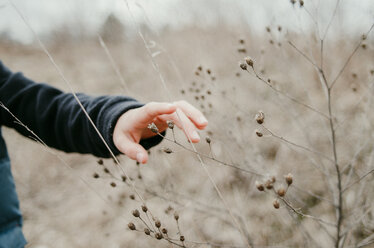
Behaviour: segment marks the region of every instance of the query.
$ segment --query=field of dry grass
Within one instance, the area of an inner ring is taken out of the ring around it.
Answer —
[[[173,100],[185,99],[203,111],[209,120],[208,130],[201,132],[202,139],[197,149],[219,189],[238,224],[233,221],[195,154],[167,140],[151,150],[150,162],[146,165],[139,165],[123,156],[119,157],[122,166],[134,180],[151,213],[167,228],[169,237],[183,247],[178,237],[183,234],[185,247],[247,247],[245,239],[254,247],[335,247],[336,232],[337,176],[334,164],[326,94],[319,72],[297,49],[320,66],[320,40],[310,33],[288,33],[277,26],[270,26],[270,31],[259,34],[249,32],[244,28],[233,29],[222,26],[207,30],[193,27],[178,31],[161,33],[162,40],[154,34],[145,32],[146,39],[155,41],[151,49],[165,79]],[[116,179],[122,175],[111,159],[104,160],[104,165],[98,165],[97,158],[87,155],[57,153],[66,164],[48,149],[19,135],[15,131],[4,128],[4,135],[12,161],[13,171],[25,220],[24,231],[31,247],[178,247],[163,240],[157,240],[142,233],[144,224],[130,214],[134,208],[140,209],[142,203],[129,186]],[[374,41],[372,33],[363,42],[361,36],[328,40],[324,47],[323,70],[329,84],[335,78],[359,42],[360,46],[337,81],[331,93],[332,119],[335,126],[337,154],[343,188],[350,186],[344,193],[342,231],[344,235],[344,247],[353,247],[373,240],[374,226],[373,188],[374,182],[372,174],[360,178],[373,169],[373,119]],[[94,95],[107,94],[128,94],[143,102],[168,100],[169,96],[163,87],[141,40],[136,38],[106,44],[120,69],[128,89],[126,93],[97,39],[86,39],[78,41],[61,40],[57,38],[47,47],[76,91]],[[44,53],[35,45],[26,46],[5,42],[0,43],[1,60],[14,71],[20,71],[36,81],[45,82],[64,90],[68,89]],[[278,197],[272,190],[258,191],[255,182],[261,183],[272,177],[276,177],[275,189],[287,187],[284,175],[293,174],[293,183],[288,189],[285,197]],[[254,69],[265,82],[258,79],[248,65],[248,71],[242,70],[237,63],[249,55],[254,61]],[[257,124],[254,117],[259,110],[265,113],[264,126]],[[176,130],[176,140],[186,147],[190,147],[180,130]],[[140,232],[132,231],[127,227],[129,222],[135,223]],[[179,214],[179,233],[174,216],[175,211]],[[272,207],[275,199],[281,204],[279,210]],[[173,151],[170,155],[162,152],[162,148],[169,148]],[[211,150],[204,138],[209,136],[211,140]],[[255,130],[263,133],[263,137],[257,137]],[[100,179],[93,178],[94,173],[99,173]],[[104,172],[104,167],[110,170],[110,174]],[[167,136],[173,139],[170,129]]]

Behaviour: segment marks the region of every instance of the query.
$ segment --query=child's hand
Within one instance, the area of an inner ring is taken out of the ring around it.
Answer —
[[[143,107],[132,109],[123,114],[118,120],[114,129],[113,138],[114,143],[117,149],[132,159],[136,160],[140,163],[146,163],[148,160],[148,155],[145,149],[139,144],[140,140],[157,135],[148,129],[148,124],[155,123],[159,130],[159,132],[162,132],[168,128],[166,121],[172,120],[179,129],[185,129],[185,134],[189,137],[192,142],[196,143],[200,141],[200,138],[195,128],[203,129],[207,126],[208,122],[202,113],[186,101],[179,101],[172,103],[166,103],[152,102],[145,105]],[[176,115],[177,111],[180,118]]]

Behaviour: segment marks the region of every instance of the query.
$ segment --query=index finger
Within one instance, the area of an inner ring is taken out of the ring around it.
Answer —
[[[137,121],[140,123],[144,124],[148,124],[153,121],[153,119],[160,115],[169,114],[171,114],[175,112],[177,107],[176,105],[168,103],[151,102],[138,109],[143,111],[141,111]]]

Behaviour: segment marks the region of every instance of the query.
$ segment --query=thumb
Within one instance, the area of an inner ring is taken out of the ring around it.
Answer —
[[[139,144],[131,140],[127,137],[122,138],[117,144],[117,146],[119,150],[131,159],[135,160],[141,164],[145,164],[148,160],[148,154],[146,150]]]

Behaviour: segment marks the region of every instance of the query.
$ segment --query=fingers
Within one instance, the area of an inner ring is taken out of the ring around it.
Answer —
[[[170,116],[168,116],[169,118],[168,117],[169,121],[171,117],[175,124],[179,129],[183,130],[186,136],[194,143],[196,143],[200,141],[200,137],[196,130],[195,126],[191,121],[185,114],[184,112],[178,109],[178,111],[177,109],[178,115],[175,113]]]
[[[207,126],[208,122],[207,120],[201,112],[193,106],[187,102],[185,101],[177,101],[179,102],[175,102],[175,105],[182,110],[187,117],[193,122],[198,129],[203,129]]]
[[[148,159],[148,155],[145,149],[139,144],[135,142],[131,139],[128,137],[124,135],[120,140],[116,142],[116,145],[119,150],[126,155],[131,159],[135,160],[142,164],[143,164],[147,163]]]
[[[177,106],[173,104],[167,103],[150,102],[142,107],[142,111],[136,111],[139,113],[137,117],[137,122],[140,123],[144,124],[148,124],[153,121],[152,120],[158,116],[166,114],[171,114],[175,112],[177,108]]]

